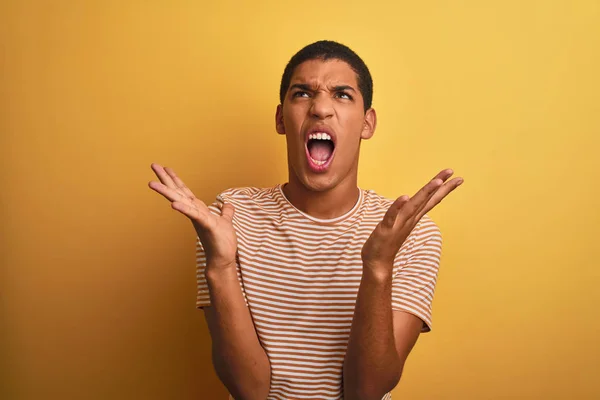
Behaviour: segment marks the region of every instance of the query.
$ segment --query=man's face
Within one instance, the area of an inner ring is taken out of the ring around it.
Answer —
[[[324,191],[331,189],[348,178],[356,180],[360,143],[361,139],[368,139],[373,135],[376,123],[375,110],[369,109],[365,114],[363,99],[357,84],[357,75],[346,62],[334,59],[323,61],[318,59],[307,61],[297,66],[291,78],[289,87],[282,105],[277,107],[276,122],[277,132],[286,135],[290,174],[294,174],[298,181],[309,190]]]

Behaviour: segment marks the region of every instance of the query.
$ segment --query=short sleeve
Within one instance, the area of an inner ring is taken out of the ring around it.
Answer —
[[[196,274],[197,288],[196,307],[200,309],[211,305],[209,290],[205,275],[206,265],[206,255],[203,246],[198,236],[196,238]],[[224,195],[219,195],[214,203],[209,206],[209,210],[216,215],[221,215],[221,208],[226,201]],[[241,276],[240,266],[238,261],[237,266],[237,273],[244,299],[247,305],[248,305],[245,292],[242,281]]]
[[[419,222],[407,239],[396,260],[396,266],[392,286],[392,309],[402,311],[418,316],[423,322],[422,332],[430,332],[432,324],[432,304],[439,268],[442,245],[442,238],[438,226],[426,215]]]

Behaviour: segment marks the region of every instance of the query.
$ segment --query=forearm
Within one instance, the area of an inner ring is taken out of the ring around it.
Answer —
[[[389,391],[395,387],[400,378],[402,364],[395,347],[393,327],[393,314],[391,306],[392,279],[390,266],[389,273],[375,272],[368,268],[364,268],[357,299],[346,356],[344,362],[344,399],[349,400],[379,400]]]
[[[208,266],[206,274],[211,300],[212,309],[208,311],[211,315],[212,322],[209,326],[212,339],[213,363],[217,374],[235,399],[240,400],[252,399],[263,400],[267,397],[270,387],[270,366],[268,358],[258,339],[248,307],[246,306],[235,269],[211,271]]]

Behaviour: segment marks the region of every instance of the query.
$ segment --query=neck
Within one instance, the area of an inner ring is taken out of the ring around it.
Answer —
[[[348,176],[344,180],[334,187],[323,191],[315,191],[308,188],[299,181],[295,174],[291,172],[289,178],[289,182],[283,187],[283,191],[288,200],[298,209],[314,218],[323,219],[331,219],[339,217],[350,211],[356,204],[360,196],[360,192],[357,186],[357,177]]]

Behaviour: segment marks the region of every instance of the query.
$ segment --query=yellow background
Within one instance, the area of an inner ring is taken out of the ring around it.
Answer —
[[[190,224],[147,188],[153,160],[175,168],[203,200],[210,201],[223,188],[244,185],[268,186],[286,180],[285,141],[274,132],[274,116],[281,73],[291,54],[310,42],[325,38],[342,41],[366,59],[374,77],[379,124],[375,137],[362,148],[360,184],[390,197],[415,191],[440,169],[450,166],[466,178],[466,183],[431,214],[443,230],[445,247],[434,307],[434,332],[421,337],[394,397],[405,399],[591,399],[600,397],[599,336],[598,200],[600,112],[600,3],[596,1],[498,1],[368,2],[30,1],[5,0],[0,3],[0,174],[1,178],[0,399],[224,399],[225,392],[211,370],[209,338],[201,311],[195,310],[194,236]]]

